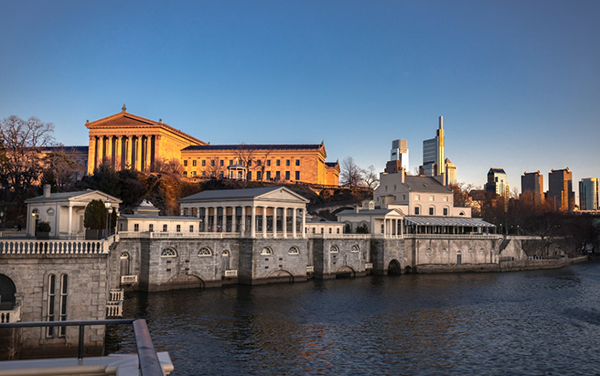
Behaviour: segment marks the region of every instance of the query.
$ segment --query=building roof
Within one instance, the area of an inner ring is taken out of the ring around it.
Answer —
[[[199,221],[200,219],[196,217],[192,216],[148,216],[144,215],[126,214],[122,214],[121,213],[120,218],[133,219],[139,219],[162,220],[185,220],[187,221],[192,220]]]
[[[490,173],[499,173],[506,174],[504,170],[501,168],[490,168],[489,173],[488,171],[488,175]]]
[[[425,217],[409,216],[405,218],[406,223],[411,225],[426,226],[454,226],[477,227],[495,227],[495,225],[484,221],[480,219],[469,218],[451,217]]]
[[[337,167],[339,164],[339,162],[335,161],[337,162],[327,162],[325,163],[327,167]]]
[[[222,145],[197,145],[189,146],[183,149],[184,151],[203,150],[316,150],[320,149],[324,145],[320,144],[226,144]]]
[[[406,176],[404,184],[408,187],[411,192],[436,193],[449,193],[453,191],[439,182],[439,181],[432,177],[420,176]]]
[[[105,196],[110,199],[114,203],[121,203],[121,200],[98,190],[88,190],[84,191],[66,192],[55,193],[51,193],[49,198],[43,195],[32,198],[26,200],[25,203],[32,203],[54,201],[66,201],[81,198],[84,196],[89,195],[96,193]]]
[[[395,212],[399,214],[401,214],[401,210],[397,208],[393,209],[371,209],[373,210],[365,209],[359,209],[358,213],[353,210],[345,210],[338,213],[336,214],[339,216],[343,216],[360,215],[358,216],[367,215],[384,215],[384,216],[390,213]]]
[[[50,146],[48,147],[44,147],[40,149],[43,152],[53,152],[57,151],[74,152],[84,153],[88,154],[89,146]]]
[[[285,191],[288,193],[305,202],[309,202],[309,200],[285,187],[279,186],[267,187],[242,189],[218,190],[206,190],[184,198],[177,200],[179,202],[209,201],[230,200],[234,200],[255,199],[267,194],[281,190]]]

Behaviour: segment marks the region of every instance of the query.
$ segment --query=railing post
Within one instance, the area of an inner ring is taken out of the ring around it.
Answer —
[[[78,352],[78,359],[83,359],[84,347],[84,325],[79,325],[79,333]]]
[[[151,339],[146,323],[145,319],[138,319],[133,322],[134,331],[138,353],[140,372],[141,376],[163,376],[164,373]]]

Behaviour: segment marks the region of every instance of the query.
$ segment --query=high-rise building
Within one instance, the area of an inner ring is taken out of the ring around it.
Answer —
[[[425,176],[438,176],[445,173],[445,144],[443,124],[443,117],[439,116],[439,127],[436,133],[436,138],[425,140],[423,142],[423,160],[422,171]]]
[[[525,172],[524,173],[521,178],[521,184],[522,198],[530,195],[534,203],[538,204],[543,202],[544,195],[543,194],[543,176],[538,169],[538,171],[529,173]]]
[[[508,199],[510,193],[509,186],[507,182],[506,175],[505,171],[501,168],[490,168],[490,169],[487,175],[487,182],[484,187],[486,192],[495,193],[496,195],[503,196]]]
[[[547,193],[547,198],[554,209],[558,211],[573,211],[574,203],[574,193],[572,187],[572,173],[567,166],[567,169],[557,170],[552,169],[549,175],[549,189]]]
[[[409,171],[409,151],[407,147],[407,140],[403,139],[393,140],[392,145],[390,161],[394,161],[396,160],[400,161],[400,165],[404,168],[405,171]]]
[[[583,178],[579,183],[579,194],[580,210],[598,210],[598,178]]]
[[[446,179],[446,185],[451,184],[456,184],[457,182],[457,175],[456,166],[447,158],[445,159]]]

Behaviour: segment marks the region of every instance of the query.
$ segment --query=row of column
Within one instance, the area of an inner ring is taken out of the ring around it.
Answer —
[[[384,219],[383,222],[383,234],[387,236],[388,235],[403,235],[403,219]]]
[[[157,147],[157,141],[160,136],[92,136],[90,143],[94,150],[93,166],[90,166],[92,171],[100,165],[105,158],[111,161],[112,167],[118,170],[129,168],[140,171],[147,171],[154,166],[155,154]]]
[[[204,207],[200,207],[181,209],[181,215],[194,215],[202,220],[200,226],[200,232],[239,232],[243,234],[249,234],[253,239],[257,234],[257,227],[258,218],[261,218],[262,229],[261,233],[262,237],[267,237],[268,216],[267,212],[270,208],[273,214],[271,220],[272,229],[270,231],[275,238],[278,237],[278,218],[283,218],[281,231],[284,238],[288,237],[287,228],[287,219],[291,217],[292,227],[292,231],[291,235],[295,238],[299,231],[304,237],[304,230],[306,222],[306,213],[304,209],[275,206],[208,206]],[[302,220],[300,230],[297,230],[298,210],[301,211]],[[219,209],[222,210],[222,218],[221,225],[219,225]],[[231,215],[231,226],[229,229],[227,219]],[[195,213],[187,213],[184,211],[195,209]],[[283,215],[279,217],[278,213],[279,209],[283,210]],[[256,214],[259,207],[261,210],[260,216]],[[249,221],[249,232],[245,227]],[[212,226],[210,229],[209,224],[212,217]],[[242,209],[240,215],[238,215],[238,209]],[[228,214],[228,209],[231,209],[230,214]],[[248,207],[251,211],[248,215]],[[241,219],[238,224],[238,218]]]

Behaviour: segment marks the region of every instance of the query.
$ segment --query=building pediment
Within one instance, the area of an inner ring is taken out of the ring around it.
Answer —
[[[116,114],[91,122],[85,124],[88,129],[105,128],[117,128],[124,127],[128,128],[133,127],[160,127],[161,123],[156,122],[139,116],[134,115],[124,112]]]

